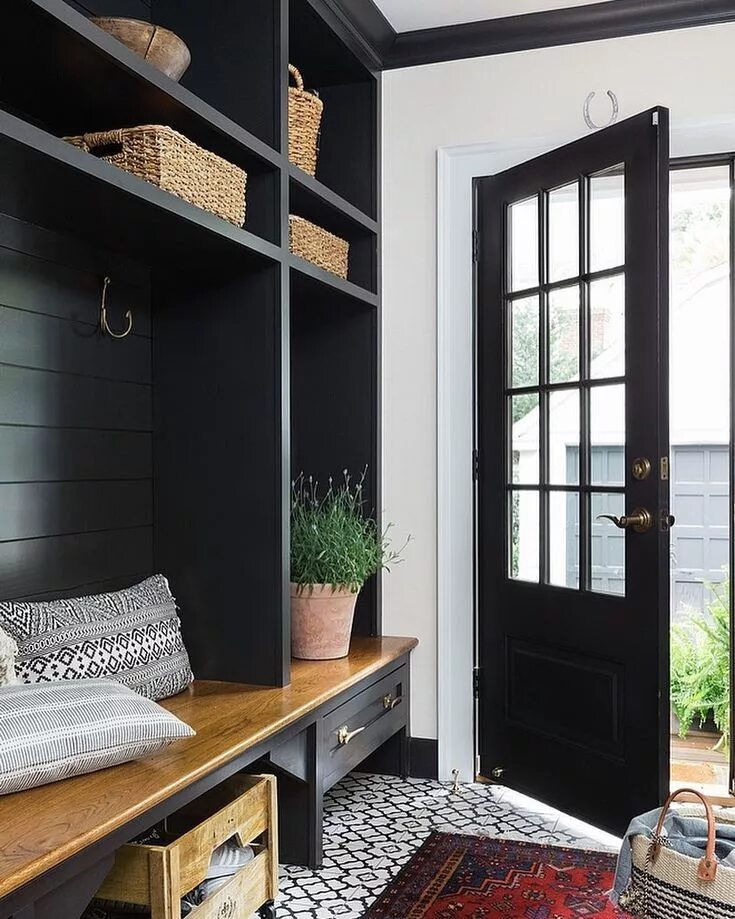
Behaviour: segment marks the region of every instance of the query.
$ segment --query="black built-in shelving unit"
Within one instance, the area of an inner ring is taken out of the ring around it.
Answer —
[[[322,0],[212,0],[205,4],[166,0],[7,0],[0,43],[0,320],[9,315],[14,336],[0,350],[0,439],[0,582],[0,598],[62,596],[115,588],[159,569],[168,575],[179,603],[187,643],[199,677],[284,685],[290,673],[288,521],[291,477],[303,471],[322,480],[367,469],[367,503],[379,513],[379,81],[357,39]],[[61,136],[147,123],[167,124],[248,171],[247,221],[242,230],[65,143]],[[88,21],[88,13],[143,17],[175,30],[192,49],[193,65],[177,85]],[[317,176],[308,176],[288,161],[287,94],[289,60],[326,103]],[[289,253],[288,213],[304,216],[351,241],[350,272],[346,282]],[[118,343],[102,337],[94,329],[101,277],[113,276],[111,309],[134,309],[135,335]],[[380,633],[378,582],[360,597],[355,633]],[[35,494],[36,512],[18,524],[17,505]]]

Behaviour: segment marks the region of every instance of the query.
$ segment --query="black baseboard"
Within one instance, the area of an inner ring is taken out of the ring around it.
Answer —
[[[438,740],[412,737],[409,740],[409,773],[412,778],[438,779]]]

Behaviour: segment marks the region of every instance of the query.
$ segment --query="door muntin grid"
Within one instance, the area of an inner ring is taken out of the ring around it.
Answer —
[[[625,596],[624,542],[622,566],[617,563],[614,577],[599,569],[601,522],[593,519],[601,507],[625,505],[625,469],[601,469],[594,459],[602,446],[625,448],[625,305],[626,301],[625,220],[625,167],[617,166],[506,205],[506,255],[503,285],[503,304],[506,333],[505,366],[508,578],[557,587]],[[559,552],[574,553],[574,565],[559,557]],[[569,452],[577,453],[578,462],[568,463]]]

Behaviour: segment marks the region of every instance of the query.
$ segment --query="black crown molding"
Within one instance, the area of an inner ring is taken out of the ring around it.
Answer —
[[[396,32],[380,10],[372,0],[308,0],[333,27],[340,25],[337,30],[349,43],[355,52],[370,66],[377,71],[385,69],[387,57],[397,37]]]
[[[735,20],[735,0],[608,0],[590,5],[414,31],[397,33],[371,0],[321,0],[334,10],[339,9],[343,21],[360,36],[378,69],[391,69],[534,49],[730,22]]]

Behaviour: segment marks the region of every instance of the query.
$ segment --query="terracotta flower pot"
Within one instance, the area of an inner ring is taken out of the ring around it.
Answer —
[[[311,585],[301,586],[291,582],[291,628],[293,657],[308,660],[329,660],[348,656],[355,608],[358,593],[348,590],[334,590],[331,585]]]

